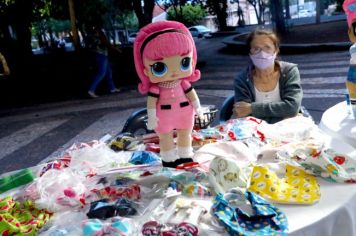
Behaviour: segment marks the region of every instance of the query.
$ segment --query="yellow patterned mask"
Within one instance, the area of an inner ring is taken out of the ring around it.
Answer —
[[[267,199],[278,203],[301,204],[313,204],[320,199],[320,187],[315,177],[306,173],[305,171],[299,168],[295,167],[291,165],[286,165],[286,171],[285,178],[279,178],[276,173],[270,171],[268,167],[260,166],[254,166],[252,173],[249,190],[254,192]]]

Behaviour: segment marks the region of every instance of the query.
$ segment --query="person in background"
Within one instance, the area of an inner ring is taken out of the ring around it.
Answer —
[[[0,61],[2,65],[1,67],[0,74],[1,75],[10,75],[10,70],[6,60],[4,56],[2,56],[4,55],[0,53]]]
[[[121,53],[120,49],[111,44],[99,25],[94,25],[92,29],[91,49],[95,53],[96,69],[96,73],[93,79],[88,91],[88,95],[93,98],[99,97],[94,93],[97,87],[101,80],[105,77],[107,78],[109,89],[111,93],[116,93],[121,91],[115,85],[113,81],[111,68],[108,54],[110,49]]]
[[[253,116],[264,120],[270,123],[274,123],[286,118],[296,116],[300,110],[303,94],[300,79],[299,71],[296,64],[280,61],[276,59],[279,52],[279,39],[273,31],[262,29],[257,29],[250,34],[247,40],[247,44],[251,61],[250,65],[236,76],[234,83],[235,101],[233,111],[233,117],[239,117]]]

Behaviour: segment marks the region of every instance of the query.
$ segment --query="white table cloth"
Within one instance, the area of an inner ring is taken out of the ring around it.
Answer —
[[[318,178],[321,189],[321,198],[319,202],[311,206],[287,205],[277,205],[287,216],[289,224],[290,234],[292,236],[304,236],[315,235],[332,236],[336,235],[341,236],[356,236],[356,184],[348,183],[350,184],[331,183]],[[351,157],[356,159],[356,150],[349,145],[335,138],[329,137],[326,141],[326,145],[341,153],[347,154]]]
[[[341,102],[326,110],[323,114],[320,123],[318,127],[326,133],[347,143],[356,148],[356,120],[353,115],[348,112],[349,111],[346,102]]]

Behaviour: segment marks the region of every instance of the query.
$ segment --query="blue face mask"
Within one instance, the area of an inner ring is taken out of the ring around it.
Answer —
[[[262,70],[267,68],[273,65],[276,58],[277,53],[272,53],[274,54],[267,53],[262,50],[261,51],[255,54],[250,54],[250,57],[253,63],[257,68]]]

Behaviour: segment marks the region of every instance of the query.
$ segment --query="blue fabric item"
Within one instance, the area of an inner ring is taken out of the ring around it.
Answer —
[[[220,194],[216,196],[212,209],[214,215],[225,228],[230,235],[252,236],[259,235],[263,235],[268,236],[272,235],[277,236],[287,235],[288,225],[287,218],[280,210],[252,192],[246,191],[245,195],[246,199],[250,204],[254,213],[255,214],[250,215],[239,208],[231,206],[227,200],[225,200],[224,195]]]
[[[134,203],[134,202],[124,198],[120,198],[114,203],[110,203],[109,204],[108,199],[102,199],[91,203],[91,205],[88,213],[87,214],[88,218],[93,219],[91,218],[105,219],[113,217],[118,215],[121,216],[129,216],[137,214],[137,209],[136,211],[137,204]]]
[[[120,218],[113,218],[112,217],[111,222],[103,222],[97,219],[93,219],[86,221],[83,225],[83,236],[91,236],[95,235],[99,236],[102,235],[121,236],[126,235],[130,235],[132,230],[129,222]]]
[[[141,151],[137,151],[135,152],[134,152],[129,161],[129,163],[136,165],[143,164],[148,164],[158,162],[160,162],[160,158],[154,153],[153,152]]]
[[[356,83],[356,66],[352,65],[350,65],[348,72],[347,80],[351,82]]]

